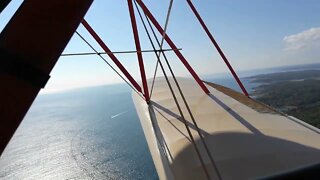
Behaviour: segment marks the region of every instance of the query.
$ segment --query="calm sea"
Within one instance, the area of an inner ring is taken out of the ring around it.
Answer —
[[[41,95],[37,98],[10,143],[1,157],[0,164],[0,179],[73,179],[158,179],[152,159],[148,149],[144,135],[131,98],[131,90],[124,84],[119,85],[105,86],[76,90],[57,94]]]
[[[131,97],[131,90],[124,84],[103,86],[98,87],[74,90],[62,93],[42,95],[38,96],[12,140],[1,157],[0,162],[0,179],[117,179],[158,179],[137,114],[134,107]],[[224,75],[222,76],[209,76],[204,79],[241,91],[230,75]],[[245,77],[258,74],[292,70],[296,69],[301,70],[301,66],[292,68],[282,68],[240,72],[240,77]],[[244,78],[243,81],[249,92],[258,84],[251,83],[249,79]]]

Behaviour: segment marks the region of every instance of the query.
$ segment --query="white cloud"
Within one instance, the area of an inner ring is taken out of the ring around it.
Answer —
[[[285,50],[289,51],[293,51],[305,49],[314,49],[312,48],[320,47],[320,27],[316,28],[311,28],[302,32],[284,37],[283,40],[285,44]]]

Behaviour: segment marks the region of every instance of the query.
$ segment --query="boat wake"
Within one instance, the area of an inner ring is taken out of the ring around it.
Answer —
[[[119,113],[115,115],[111,116],[111,119],[115,118],[124,114],[128,112],[129,111],[125,111],[120,113]]]

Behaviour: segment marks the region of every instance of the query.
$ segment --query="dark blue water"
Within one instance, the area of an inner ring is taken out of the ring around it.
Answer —
[[[88,88],[75,90],[62,93],[43,95],[38,96],[15,135],[0,159],[0,179],[158,179],[137,114],[132,101],[130,88],[124,84],[114,85]],[[250,82],[251,80],[245,77],[255,75],[283,71],[311,69],[315,67],[320,68],[319,64],[317,65],[286,67],[271,69],[247,71],[239,73],[242,80],[249,93],[258,85]],[[237,84],[229,73],[220,76],[214,75],[206,77],[205,79],[231,88],[241,92]]]
[[[1,157],[0,166],[0,179],[158,179],[146,142],[144,135],[131,98],[131,91],[125,84],[119,85],[105,86],[71,91],[63,93],[47,95],[40,95],[36,100],[4,153]]]

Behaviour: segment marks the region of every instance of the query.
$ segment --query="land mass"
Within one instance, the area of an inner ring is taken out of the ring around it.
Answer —
[[[320,128],[320,70],[306,70],[302,71],[280,72],[278,73],[266,74],[249,77],[250,81],[257,83],[261,83],[261,85],[255,88],[252,95],[255,99],[273,107],[278,110],[287,114],[293,116],[306,122],[316,127]]]

